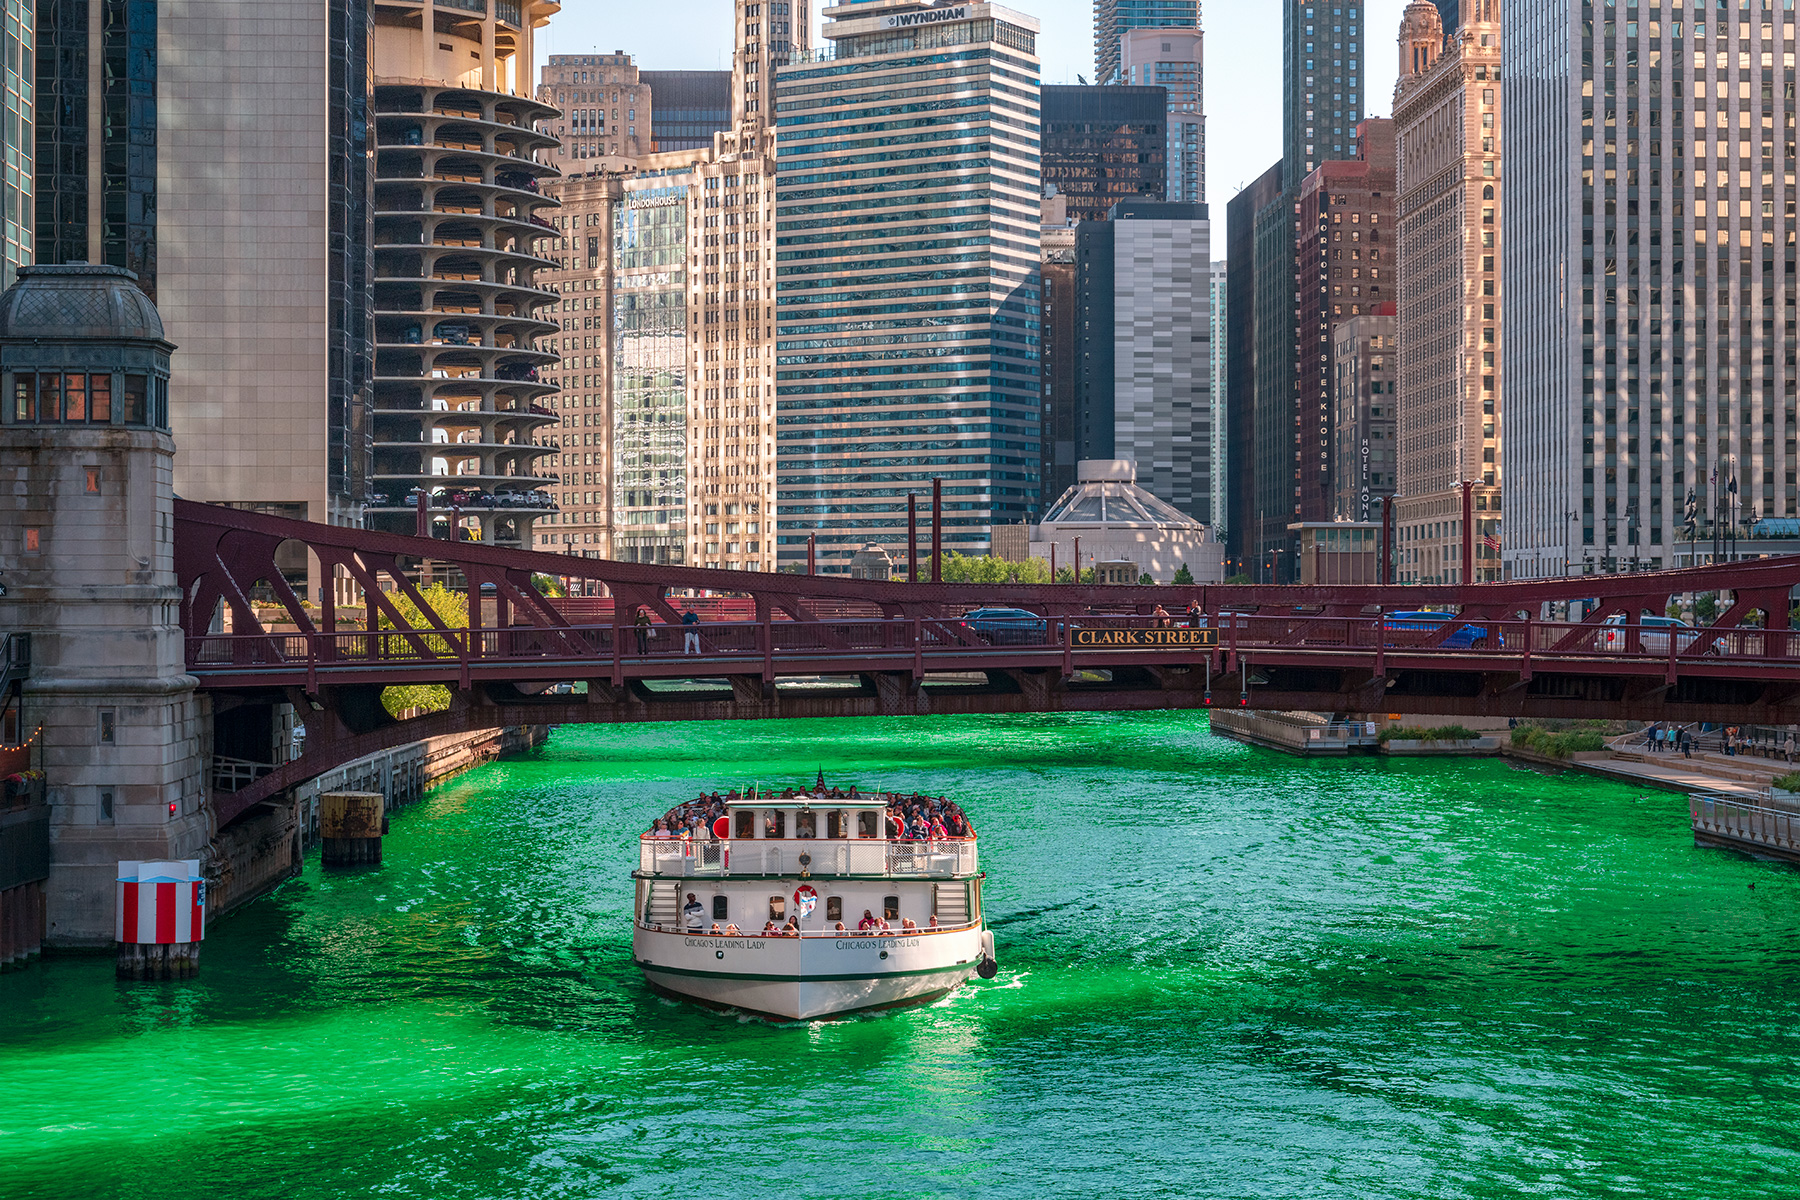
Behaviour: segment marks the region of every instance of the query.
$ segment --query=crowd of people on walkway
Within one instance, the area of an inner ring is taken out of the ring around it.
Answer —
[[[1728,725],[1716,730],[1720,749],[1727,757],[1738,757],[1751,750],[1771,759],[1779,758],[1792,765],[1800,749],[1795,730],[1747,732],[1741,725]],[[1644,732],[1644,745],[1650,753],[1679,753],[1685,758],[1691,758],[1694,750],[1700,747],[1701,733],[1690,726],[1656,722],[1647,726]],[[1710,730],[1705,736],[1713,736]]]
[[[845,789],[817,787],[816,791],[785,789],[778,798],[785,801],[800,798],[826,809],[883,809],[885,833],[888,840],[927,842],[975,837],[974,829],[959,805],[943,796],[889,793],[861,794],[856,787]],[[726,805],[755,805],[755,793],[746,796],[734,790],[724,795],[715,791],[671,807],[663,816],[654,820],[646,836],[652,840],[716,840],[715,823],[726,814]],[[795,819],[793,837],[804,839],[819,837],[822,827],[830,837],[830,827],[807,815]],[[776,838],[786,835],[785,819],[778,825],[773,814],[764,819],[761,837]],[[843,836],[870,838],[877,836],[875,829],[847,821]]]

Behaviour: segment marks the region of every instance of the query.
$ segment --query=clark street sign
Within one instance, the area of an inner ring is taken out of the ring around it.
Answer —
[[[1113,628],[1077,628],[1072,630],[1072,646],[1079,648],[1181,649],[1188,648],[1215,648],[1218,644],[1218,634],[1216,629],[1153,628],[1117,629]]]
[[[952,8],[928,10],[890,15],[883,19],[883,28],[906,28],[951,21],[967,19],[968,7],[964,5]]]

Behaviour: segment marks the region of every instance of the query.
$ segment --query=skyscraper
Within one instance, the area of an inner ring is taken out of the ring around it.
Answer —
[[[1266,351],[1264,321],[1276,319],[1264,291],[1276,288],[1287,310],[1286,327],[1292,328],[1292,277],[1268,279],[1257,269],[1259,220],[1265,212],[1280,214],[1276,207],[1283,194],[1282,163],[1278,160],[1258,179],[1238,193],[1227,205],[1227,249],[1225,374],[1225,422],[1233,434],[1227,448],[1225,472],[1231,488],[1226,508],[1227,554],[1236,569],[1232,573],[1251,574],[1250,566],[1262,553],[1260,517],[1264,481],[1259,479],[1257,398],[1260,379],[1277,372],[1258,369],[1259,351]],[[1285,513],[1277,512],[1283,519],[1279,527],[1285,535]]]
[[[1321,431],[1315,416],[1321,358],[1330,359],[1329,334],[1321,344],[1317,327],[1302,337],[1295,330],[1296,315],[1318,283],[1300,284],[1298,210],[1303,182],[1321,162],[1357,157],[1356,129],[1362,118],[1364,4],[1357,0],[1329,3],[1283,0],[1283,141],[1281,161],[1235,200],[1229,211],[1231,248],[1230,420],[1238,443],[1248,443],[1228,471],[1235,497],[1229,531],[1237,557],[1253,576],[1268,579],[1292,578],[1296,545],[1288,526],[1296,521],[1308,496],[1316,509],[1323,481],[1316,465]],[[1300,396],[1302,369],[1311,369],[1310,391]],[[1310,470],[1297,474],[1298,455],[1305,453]],[[1324,431],[1328,442],[1329,403]]]
[[[1296,184],[1321,161],[1356,157],[1355,129],[1362,119],[1363,90],[1364,16],[1363,0],[1283,0],[1283,117],[1284,121],[1283,152],[1287,178]]]
[[[425,489],[438,535],[520,547],[536,544],[531,528],[545,512],[552,448],[537,435],[556,424],[553,342],[555,297],[535,278],[549,252],[565,252],[544,212],[557,206],[542,186],[557,170],[540,159],[557,141],[541,130],[558,112],[532,98],[532,33],[559,9],[554,0],[494,6],[492,13],[438,8],[429,20],[407,0],[376,0],[377,166],[375,481],[385,499],[370,516],[373,526],[407,533],[416,527],[410,490]]]
[[[1228,480],[1229,444],[1227,346],[1227,310],[1228,276],[1226,260],[1214,258],[1209,274],[1211,354],[1212,433],[1210,447],[1212,466],[1212,488],[1211,505],[1212,521],[1217,532],[1223,530],[1231,515],[1228,508],[1229,486]],[[1215,242],[1222,249],[1223,240]]]
[[[822,32],[835,43],[835,57],[779,70],[776,284],[780,554],[784,562],[802,562],[808,534],[818,535],[823,568],[843,572],[854,552],[869,541],[904,545],[908,491],[929,493],[933,476],[944,479],[946,550],[986,554],[993,525],[1020,522],[1038,499],[1041,416],[1037,21],[996,4],[919,10],[912,0],[875,0],[837,9]]]
[[[618,52],[605,55],[550,55],[535,93],[540,101],[561,111],[554,119],[543,122],[543,130],[557,138],[557,146],[544,152],[544,160],[564,175],[627,169],[637,158],[653,150],[653,93],[629,54]]]
[[[1041,89],[1041,181],[1067,199],[1068,216],[1079,221],[1104,220],[1114,204],[1129,199],[1163,200],[1166,194],[1168,167],[1166,92],[1162,87],[1048,85]]]
[[[371,183],[372,4],[365,0],[318,0],[270,8],[192,0],[45,0],[37,8],[35,238],[39,263],[90,261],[128,268],[158,305],[170,340],[180,346],[171,387],[171,423],[183,450],[175,461],[175,486],[183,496],[322,521],[360,523],[370,490],[372,346]],[[11,225],[33,219],[11,202],[24,196],[21,170],[8,162],[6,179],[9,255],[19,243]],[[8,109],[27,118],[9,81]]]
[[[636,562],[682,564],[737,570],[772,570],[775,564],[772,520],[775,501],[774,386],[774,132],[768,121],[768,69],[806,51],[805,5],[736,0],[732,22],[738,42],[732,72],[638,72],[624,55],[609,56],[593,83],[635,82],[648,88],[658,148],[626,161],[601,160],[585,172],[546,185],[562,201],[548,285],[561,296],[558,511],[542,520],[537,542]]]
[[[1502,448],[1506,567],[1515,579],[1640,565],[1678,567],[1730,552],[1712,539],[1762,517],[1796,516],[1795,213],[1795,13],[1763,5],[1639,8],[1640,20],[1597,19],[1563,0],[1508,0],[1503,55],[1507,245],[1501,271],[1506,434]]]
[[[1501,51],[1499,22],[1475,19],[1447,40],[1437,7],[1417,0],[1406,10],[1399,36],[1400,72],[1395,101],[1399,205],[1398,260],[1400,495],[1393,509],[1399,552],[1395,578],[1404,581],[1499,580],[1502,560],[1491,540],[1500,538],[1501,502],[1499,451],[1502,430],[1498,272],[1504,223],[1499,190]],[[1476,524],[1474,575],[1461,560],[1462,482],[1472,482],[1471,515]]]
[[[1198,29],[1145,29],[1131,29],[1122,39],[1121,78],[1125,85],[1158,86],[1166,90],[1167,174],[1166,199],[1178,203],[1205,203],[1205,119],[1203,105],[1203,36]]]
[[[1077,460],[1128,459],[1136,462],[1138,484],[1197,521],[1212,524],[1212,324],[1210,310],[1210,220],[1205,205],[1121,201],[1106,220],[1077,226],[1077,340],[1080,421]]]
[[[1095,48],[1095,84],[1105,85],[1122,82],[1121,39],[1127,31],[1141,28],[1198,30],[1200,22],[1200,0],[1095,0],[1094,11]]]
[[[1323,162],[1308,175],[1299,189],[1295,243],[1296,289],[1294,349],[1295,424],[1293,436],[1294,519],[1304,522],[1331,520],[1334,492],[1332,362],[1336,328],[1344,322],[1394,304],[1395,203],[1393,122],[1373,117],[1357,128],[1357,158]]]

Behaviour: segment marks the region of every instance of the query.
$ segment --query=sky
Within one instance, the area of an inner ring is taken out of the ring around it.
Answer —
[[[1205,33],[1208,202],[1221,206],[1280,157],[1281,103],[1280,0],[1202,0],[1202,26]],[[539,35],[539,55],[625,51],[644,69],[728,69],[731,63],[731,0],[564,0],[564,8]],[[1039,49],[1045,83],[1076,83],[1078,74],[1093,80],[1092,0],[1014,0],[1010,6],[1040,19]],[[1389,115],[1398,59],[1394,37],[1407,0],[1366,0],[1365,114]]]

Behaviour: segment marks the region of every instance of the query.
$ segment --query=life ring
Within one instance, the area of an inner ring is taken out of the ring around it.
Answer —
[[[715,819],[712,825],[712,831],[715,838],[722,839],[728,838],[730,833],[730,824],[728,818],[722,815]]]
[[[809,916],[817,904],[818,894],[815,888],[809,884],[801,884],[792,895],[798,916],[803,919]]]

